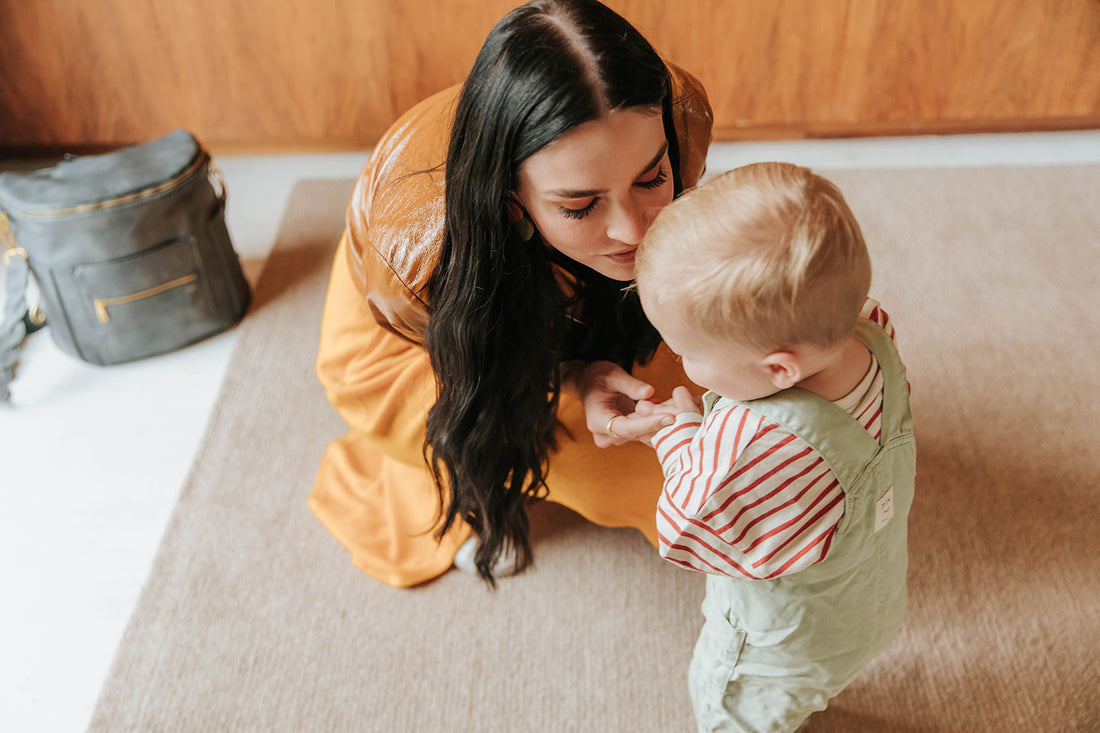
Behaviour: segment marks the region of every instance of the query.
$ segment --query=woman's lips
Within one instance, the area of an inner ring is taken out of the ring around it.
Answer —
[[[635,258],[636,249],[633,249],[625,251],[607,255],[608,258],[618,263],[626,264],[633,263]]]

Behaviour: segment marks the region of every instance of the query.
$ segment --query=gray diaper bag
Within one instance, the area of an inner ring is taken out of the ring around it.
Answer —
[[[101,155],[70,156],[55,166],[27,173],[0,173],[0,246],[4,262],[7,302],[0,330],[0,401],[9,399],[8,388],[20,344],[28,331],[47,324],[53,340],[62,350],[92,364],[107,365],[131,361],[169,352],[226,330],[243,319],[251,294],[225,225],[225,187],[208,154],[188,131],[178,130],[162,138]],[[28,309],[24,299],[29,274],[37,285],[41,304]]]

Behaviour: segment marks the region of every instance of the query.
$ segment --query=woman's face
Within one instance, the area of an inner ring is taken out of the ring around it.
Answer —
[[[547,244],[567,256],[612,279],[625,282],[634,278],[635,250],[657,213],[673,199],[674,187],[661,114],[644,108],[628,108],[580,125],[527,159],[520,168],[517,198]]]

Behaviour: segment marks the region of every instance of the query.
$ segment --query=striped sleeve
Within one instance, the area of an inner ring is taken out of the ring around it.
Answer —
[[[800,439],[742,405],[723,403],[706,415],[684,414],[652,440],[666,477],[656,512],[661,555],[675,564],[700,572],[755,579],[773,578],[806,568],[824,558],[843,513],[843,491],[820,455]]]

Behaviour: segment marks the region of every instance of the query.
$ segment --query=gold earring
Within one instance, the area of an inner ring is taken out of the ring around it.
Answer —
[[[523,216],[522,218],[512,223],[517,234],[522,241],[526,242],[530,240],[534,234],[535,228],[533,223],[527,216]]]

